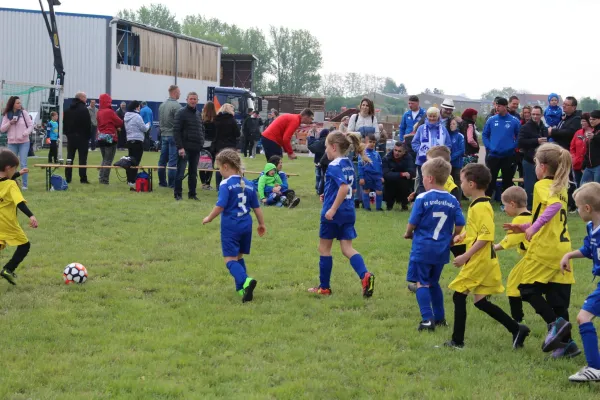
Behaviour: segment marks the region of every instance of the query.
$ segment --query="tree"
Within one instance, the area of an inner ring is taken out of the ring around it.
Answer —
[[[176,17],[165,5],[152,3],[148,6],[142,6],[137,11],[124,9],[118,12],[117,16],[120,18],[166,30],[177,33],[181,33],[181,26]]]
[[[505,87],[500,90],[498,89],[493,89],[487,92],[482,94],[481,97],[482,100],[492,100],[492,101],[497,97],[503,97],[507,99],[518,92],[517,90],[511,87]]]
[[[599,104],[598,100],[590,98],[591,97],[584,97],[579,100],[579,108],[584,112],[589,112],[600,109],[599,108]]]
[[[433,89],[433,94],[443,95],[444,94],[444,90],[436,88]]]
[[[323,96],[330,97],[343,97],[344,93],[344,81],[343,77],[339,74],[335,73],[330,73],[322,76],[321,81],[321,88],[320,92]]]
[[[353,72],[346,74],[344,79],[345,93],[349,97],[359,96],[363,95],[362,90],[362,76],[358,73]]]
[[[398,87],[398,93],[401,95],[406,95],[408,92],[406,87],[402,82]]]
[[[424,90],[425,95],[426,94],[430,94],[432,93],[431,89],[427,88]]]
[[[385,78],[383,90],[384,93],[389,93],[398,94],[399,92],[399,88],[396,84],[396,83],[393,79],[388,77],[389,78]]]

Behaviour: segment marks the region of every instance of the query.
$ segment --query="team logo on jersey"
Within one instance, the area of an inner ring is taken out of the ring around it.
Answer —
[[[481,230],[480,228],[479,234],[487,235],[491,233],[490,232],[486,226],[484,225],[482,225]]]
[[[508,121],[505,125],[506,130],[507,129],[510,129],[511,127],[510,121],[509,123]]]

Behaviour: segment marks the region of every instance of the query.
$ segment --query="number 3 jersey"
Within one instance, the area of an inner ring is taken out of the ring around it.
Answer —
[[[445,264],[449,262],[450,248],[452,241],[455,226],[465,226],[465,220],[459,203],[454,196],[445,191],[430,190],[417,196],[408,223],[416,226],[413,237],[410,257],[410,261],[431,264]]]
[[[339,157],[332,161],[328,166],[325,178],[325,185],[323,205],[321,216],[321,222],[329,223],[346,224],[355,222],[355,211],[353,197],[353,190],[356,186],[356,178],[353,164],[347,157]],[[339,207],[332,221],[327,220],[324,216],[333,205],[337,196],[339,188],[343,184],[348,184],[348,191],[342,203]]]
[[[236,175],[232,175],[220,183],[216,206],[221,207],[224,209],[221,215],[221,232],[226,231],[237,232],[252,230],[252,218],[250,214],[250,210],[259,206],[255,185],[246,179]],[[244,189],[241,184],[242,180],[244,183]]]

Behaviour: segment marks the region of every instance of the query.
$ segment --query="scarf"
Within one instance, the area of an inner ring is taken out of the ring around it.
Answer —
[[[430,148],[439,144],[444,145],[445,139],[441,123],[439,121],[433,125],[427,122],[423,125],[423,130],[421,136],[421,140],[417,155],[417,164],[421,165],[426,162],[426,153]]]

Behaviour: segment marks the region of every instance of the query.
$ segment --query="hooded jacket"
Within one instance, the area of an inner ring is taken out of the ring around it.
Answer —
[[[204,144],[204,125],[201,119],[201,113],[196,108],[192,108],[187,105],[180,109],[175,116],[174,133],[174,138],[177,149],[185,149],[186,151],[197,152],[202,151]]]
[[[314,137],[309,137],[309,142],[308,147],[309,151],[313,153],[314,157],[313,162],[317,165],[325,153],[327,135],[330,133],[330,129],[322,129],[319,135],[319,139],[315,139]]]
[[[562,108],[558,106],[548,106],[544,112],[544,118],[548,127],[557,127],[561,121],[563,112]],[[548,97],[548,103],[549,105],[552,98],[559,98],[558,94],[552,93]]]
[[[463,135],[458,129],[455,131],[449,131],[449,136],[450,134],[452,144],[451,149],[451,166],[454,168],[462,168],[463,164],[463,157],[465,153],[465,140]]]
[[[485,148],[488,156],[501,158],[514,155],[520,128],[520,121],[508,113],[504,116],[497,114],[487,120],[482,135]]]
[[[215,139],[213,145],[216,153],[226,148],[237,148],[237,141],[241,134],[240,129],[233,115],[226,113],[219,113],[215,118]]]
[[[33,130],[34,124],[26,110],[21,110],[13,115],[13,111],[9,112],[2,116],[2,120],[0,128],[0,132],[7,132],[8,144],[18,144],[30,142],[29,135]],[[17,123],[13,125],[9,123],[15,116],[18,118]]]
[[[112,108],[112,98],[107,94],[101,94],[99,98],[99,109],[97,113],[98,129],[98,134],[110,134],[113,139],[113,144],[116,145],[118,140],[117,129],[123,127],[123,121]]]
[[[63,123],[63,127],[65,135],[70,138],[79,137],[85,140],[89,140],[91,129],[91,118],[86,104],[79,99],[75,98],[68,109],[64,111]]]
[[[148,129],[148,126],[144,122],[142,118],[138,112],[134,111],[128,111],[125,115],[124,120],[127,136],[127,141],[144,141],[145,133]]]
[[[404,113],[401,122],[399,129],[399,139],[402,143],[404,140],[404,136],[413,132],[415,124],[419,122],[421,119],[426,118],[426,112],[423,108],[419,108],[419,109],[415,118],[413,118],[412,111],[410,109]]]
[[[518,139],[518,147],[522,151],[524,160],[530,163],[534,163],[535,152],[540,145],[537,139],[548,136],[548,131],[545,125],[541,121],[538,125],[532,118],[520,128]]]
[[[580,128],[574,135],[570,147],[570,151],[572,159],[572,166],[575,171],[580,171],[583,169],[585,156],[587,151],[587,141],[584,130]]]
[[[282,181],[277,171],[277,167],[271,163],[267,163],[263,170],[263,174],[260,176],[258,184],[258,192],[260,200],[264,199],[265,197],[269,195],[276,184],[282,185]],[[269,176],[268,173],[273,170],[275,170],[275,174],[273,176]]]

